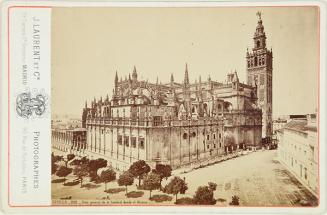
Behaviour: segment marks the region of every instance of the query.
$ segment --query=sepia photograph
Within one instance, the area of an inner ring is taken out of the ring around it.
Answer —
[[[71,205],[170,206],[257,207],[319,207],[319,104],[320,12],[318,6],[228,6],[186,7],[53,7],[51,15],[51,193],[52,205]]]

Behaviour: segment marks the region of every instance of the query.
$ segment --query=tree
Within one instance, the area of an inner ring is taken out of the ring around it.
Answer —
[[[119,176],[118,182],[119,186],[125,186],[126,188],[126,196],[127,194],[127,186],[129,186],[133,184],[134,182],[134,177],[129,171],[125,171],[124,173]]]
[[[108,170],[103,170],[100,175],[100,181],[105,183],[105,192],[107,189],[107,183],[108,183],[116,179],[116,172],[111,168],[106,169]]]
[[[107,167],[107,160],[101,159],[103,158],[99,158],[95,160],[90,160],[88,163],[89,172],[90,174],[91,180],[95,180],[97,177],[97,172],[99,168],[102,168]]]
[[[158,174],[159,174],[160,178],[160,191],[161,189],[161,183],[163,178],[167,178],[166,179],[171,176],[172,169],[170,165],[158,164],[156,164],[156,166],[154,170],[152,171],[154,172]]]
[[[228,204],[233,205],[239,205],[239,197],[235,195],[233,195],[232,197],[232,201]]]
[[[213,190],[208,187],[210,186],[199,186],[197,190],[194,197],[194,200],[196,204],[205,205],[212,205],[216,203],[216,201],[213,197],[214,195]]]
[[[217,184],[213,182],[208,182],[209,189],[213,191],[215,191],[217,187]]]
[[[77,177],[80,181],[80,185],[82,188],[83,178],[85,177],[89,174],[87,165],[85,164],[81,164],[83,165],[76,165],[73,171],[73,174],[77,176]]]
[[[51,165],[51,174],[55,174],[58,168],[58,165],[57,164],[52,162]]]
[[[63,158],[64,164],[65,162],[65,167],[68,167],[68,159],[66,158],[67,159]]]
[[[51,159],[53,163],[55,163],[62,160],[63,158],[63,156],[54,155],[54,153],[51,153]]]
[[[153,172],[151,172],[151,173],[145,176],[144,179],[143,183],[144,187],[144,189],[149,190],[150,192],[150,200],[151,198],[151,194],[152,190],[158,189],[160,185],[160,175],[157,174]]]
[[[81,163],[82,164],[89,164],[89,159],[88,158],[84,156],[83,158],[82,156]]]
[[[72,174],[72,168],[69,168],[65,166],[60,166],[56,173],[57,176],[60,177],[64,177],[65,180],[65,177],[69,175],[71,172]]]
[[[88,165],[91,171],[95,171],[95,172],[100,168],[106,167],[107,165],[107,160],[100,158],[99,158],[95,160],[90,160],[88,163]]]
[[[51,174],[55,174],[58,168],[58,165],[55,163],[58,161],[57,158],[59,156],[55,156],[53,152],[51,154]]]
[[[144,160],[140,160],[135,162],[130,166],[129,171],[133,176],[138,178],[139,182],[139,186],[140,186],[141,180],[145,174],[149,173],[150,171],[150,167]]]
[[[75,155],[73,154],[67,154],[67,160],[69,161],[75,158]]]
[[[185,192],[188,188],[188,187],[185,181],[179,177],[177,176],[176,176],[165,186],[164,191],[169,194],[174,194],[176,199],[175,200],[177,203],[177,197],[178,193],[185,193]]]

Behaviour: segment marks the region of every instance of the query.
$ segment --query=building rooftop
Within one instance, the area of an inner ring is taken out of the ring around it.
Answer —
[[[296,131],[304,133],[308,133],[306,132],[309,131],[317,132],[317,127],[315,126],[308,126],[308,123],[306,119],[294,119],[286,123],[284,128],[287,129]]]

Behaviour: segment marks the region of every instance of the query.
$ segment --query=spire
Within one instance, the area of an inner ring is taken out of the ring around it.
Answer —
[[[170,82],[173,83],[174,81],[173,73],[171,73],[171,75]]]
[[[233,80],[231,81],[235,82],[239,82],[238,73],[237,75],[236,68],[234,71]]]
[[[201,85],[201,74],[199,77],[199,82]]]
[[[116,69],[115,80],[115,86],[117,86],[118,82],[118,74]]]
[[[132,80],[135,81],[137,81],[137,73],[135,65],[134,66],[132,76]]]
[[[256,14],[258,17],[258,22],[255,33],[254,34],[254,50],[257,49],[261,49],[266,48],[266,36],[264,31],[264,27],[262,23],[262,20],[261,15],[262,15],[260,11],[259,10]]]
[[[258,16],[260,22],[261,18],[261,14],[262,16],[261,11],[257,11],[256,15]]]
[[[156,81],[156,85],[158,85],[159,81],[158,83],[158,77],[157,75]]]
[[[187,85],[189,84],[188,67],[187,62],[185,68],[184,80],[184,84]]]
[[[85,101],[85,108],[87,108],[87,101]]]
[[[129,73],[129,75],[128,80],[131,81],[131,77]]]

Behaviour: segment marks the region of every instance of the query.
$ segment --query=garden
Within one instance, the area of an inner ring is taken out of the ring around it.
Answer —
[[[104,199],[108,200],[131,199],[139,199],[143,202],[158,204],[202,205],[214,205],[218,202],[225,202],[226,200],[221,198],[215,199],[214,195],[217,185],[213,182],[209,182],[207,185],[199,186],[193,195],[185,194],[188,189],[188,185],[185,179],[177,176],[172,175],[172,170],[171,166],[163,164],[157,164],[153,170],[144,160],[140,160],[133,163],[127,171],[123,172],[118,172],[108,164],[107,160],[100,158],[91,160],[85,157],[78,158],[73,154],[69,154],[65,156],[59,156],[52,153],[51,158],[52,186],[57,192],[52,199],[70,200],[91,199]],[[228,205],[239,205],[239,197],[234,195]],[[165,180],[165,185],[162,184]]]

